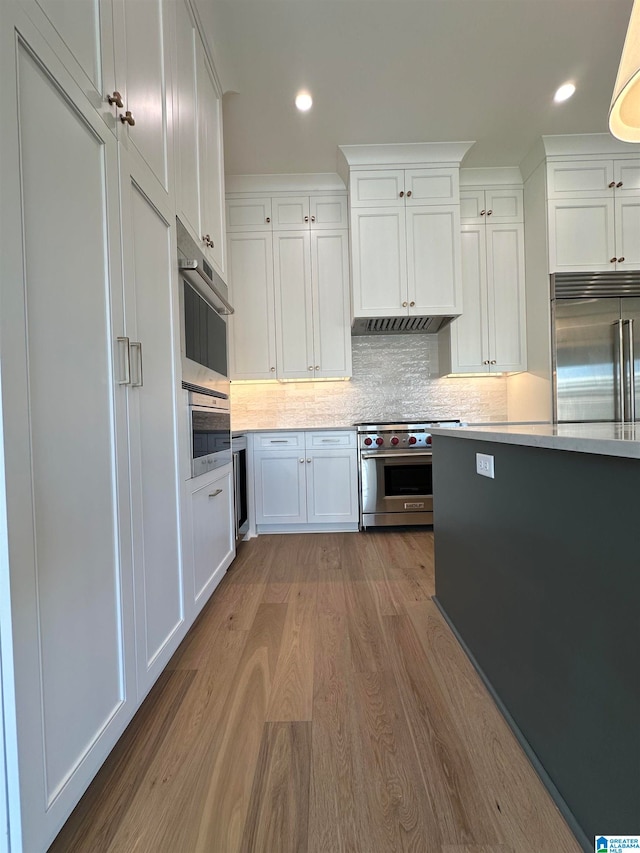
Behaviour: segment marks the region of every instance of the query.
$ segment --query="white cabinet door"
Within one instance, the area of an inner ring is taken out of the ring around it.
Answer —
[[[405,207],[387,208],[373,207],[353,209],[351,222],[352,260],[353,315],[359,317],[402,316],[407,315],[407,295],[406,289],[407,267]]]
[[[341,377],[350,376],[352,371],[351,352],[349,280],[348,263],[348,232],[344,230],[332,231],[321,231],[311,233],[311,278],[312,284],[314,377]]]
[[[254,453],[255,500],[256,524],[303,523],[307,521],[305,457],[304,450],[267,450]]]
[[[176,182],[177,213],[183,224],[190,230],[193,237],[199,241],[203,232],[200,220],[200,180],[198,148],[197,77],[197,61],[199,42],[199,35],[187,0],[177,0],[175,5],[176,13],[176,47],[177,65],[174,77],[174,111],[177,123]]]
[[[276,349],[277,355],[277,376],[282,379],[313,378],[315,371],[313,344],[313,323],[311,281],[310,233],[301,231],[273,232],[274,265]]]
[[[39,35],[20,17],[20,40],[5,17],[0,35],[3,104],[12,92],[14,121],[2,124],[2,203],[15,214],[4,218],[0,246],[3,262],[3,301],[0,319],[4,434],[10,451],[6,456],[7,511],[11,522],[8,545],[16,684],[16,711],[20,726],[18,746],[23,850],[45,850],[132,715],[135,698],[135,662],[128,657],[133,641],[125,392],[117,383],[116,336],[123,331],[122,290],[116,141],[87,98]]]
[[[305,463],[307,484],[307,519],[309,523],[343,523],[356,522],[358,518],[357,467],[357,453],[355,449],[336,449],[332,450],[308,450]]]
[[[520,224],[507,225],[486,225],[487,249],[487,274],[488,290],[489,352],[491,372],[511,372],[525,369],[526,362],[524,264],[524,226]]]
[[[515,188],[495,189],[485,191],[485,205],[487,225],[514,223],[521,223],[524,219],[524,209],[523,190]]]
[[[272,199],[273,228],[279,230],[309,230],[310,226],[310,221],[309,198],[304,196],[292,196]]]
[[[235,526],[233,506],[233,484],[232,473],[227,468],[222,475],[217,474],[191,493],[192,541],[194,570],[192,596],[198,611],[202,607],[223,576],[235,553]]]
[[[114,39],[112,5],[111,0],[37,0],[37,5],[23,4],[24,11],[31,16],[76,82],[87,94],[92,104],[112,131],[116,130],[116,108],[108,103],[107,97],[116,90],[114,59]]]
[[[227,226],[228,233],[237,232],[248,232],[266,231],[271,232],[273,227],[272,216],[272,198],[248,198],[246,199],[227,199],[226,204]]]
[[[442,205],[448,203],[459,204],[459,169],[429,168],[423,169],[406,170],[404,186],[405,192],[405,202],[407,206]]]
[[[461,231],[461,245],[462,249],[461,262],[464,312],[450,326],[451,372],[456,373],[472,372],[477,373],[487,373],[491,370],[489,365],[487,283],[485,224],[476,225],[463,225]]]
[[[174,343],[176,336],[173,321],[178,314],[172,278],[174,252],[172,234],[175,226],[168,210],[165,216],[140,189],[129,170],[125,170],[122,179],[123,232],[125,240],[125,311],[126,333],[130,341],[129,429],[136,614],[136,636],[139,697],[144,696],[165,665],[176,644],[173,640],[184,621],[182,569],[179,536],[180,520],[178,502],[179,487],[178,442],[175,392],[177,381]],[[129,157],[121,158],[123,170],[129,163]]]
[[[116,61],[116,86],[124,101],[124,107],[118,110],[119,117],[130,113],[129,121],[136,124],[118,122],[120,138],[132,154],[138,156],[145,165],[150,179],[154,179],[168,195],[170,170],[169,156],[170,148],[169,141],[171,80],[165,58],[169,56],[173,28],[167,0],[114,0],[115,49]],[[151,191],[145,175],[143,186],[147,191]]]
[[[460,191],[460,212],[462,224],[481,224],[485,221],[486,207],[485,191],[481,189],[479,190],[465,190]]]
[[[201,224],[204,252],[223,277],[226,271],[226,256],[224,214],[224,172],[222,130],[222,100],[201,43],[197,41],[197,68],[198,114],[200,181]]]
[[[616,186],[615,192],[617,196],[631,194],[640,194],[640,159],[631,159],[627,160],[620,160],[614,161],[614,178]]]
[[[553,162],[547,164],[547,190],[549,199],[570,199],[585,198],[611,195],[615,184],[613,160],[571,160],[573,161]]]
[[[346,196],[311,196],[309,202],[309,208],[310,222],[312,230],[325,229],[348,229],[347,200]]]
[[[608,271],[614,268],[612,260],[616,258],[614,218],[615,206],[613,197],[583,198],[575,200],[553,200],[549,202],[549,244],[550,272],[577,271]]]
[[[462,309],[460,290],[460,228],[459,207],[453,205],[406,208],[407,264],[409,313],[415,315],[434,314],[460,314]]]
[[[351,207],[389,206],[394,207],[404,207],[404,170],[369,170],[367,171],[352,171],[350,177],[350,195]]]
[[[236,312],[229,317],[231,379],[276,379],[275,316],[274,311],[273,249],[271,232],[253,233],[229,233],[228,241],[230,300]]]
[[[616,245],[615,254],[617,258],[616,269],[621,270],[635,270],[640,269],[640,195],[629,194],[625,195],[617,192],[615,202],[615,215]]]

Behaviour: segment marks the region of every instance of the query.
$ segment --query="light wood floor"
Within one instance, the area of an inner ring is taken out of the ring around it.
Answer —
[[[50,850],[54,853],[335,853],[346,851],[357,853],[579,853],[580,849],[430,597],[434,590],[432,533],[419,531],[264,536],[242,545],[239,556]]]

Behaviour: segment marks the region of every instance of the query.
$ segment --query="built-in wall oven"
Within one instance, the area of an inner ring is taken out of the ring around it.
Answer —
[[[182,386],[188,393],[188,410],[191,456],[191,475],[195,477],[231,462],[230,386],[228,370],[227,315],[234,312],[228,301],[226,285],[209,264],[181,222],[177,219],[178,268],[180,273],[180,291]]]
[[[231,429],[229,401],[215,396],[204,389],[200,392],[188,391],[191,458],[191,476],[195,477],[230,463],[232,459],[231,450]]]
[[[393,422],[373,424],[357,424],[360,497],[360,528],[397,525],[433,525],[432,440],[429,428],[439,426],[457,426],[461,423],[457,418],[444,421],[425,421],[418,423],[401,423]]]
[[[181,276],[180,286],[181,346],[183,387],[197,390],[206,389],[229,399],[228,343],[227,316],[234,311],[229,303],[226,284],[207,261],[181,222],[177,219],[178,268]]]

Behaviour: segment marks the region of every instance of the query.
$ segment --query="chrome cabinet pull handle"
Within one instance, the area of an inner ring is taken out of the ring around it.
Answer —
[[[129,385],[131,381],[130,360],[130,346],[128,337],[120,336],[116,338],[120,350],[122,353],[122,345],[124,345],[124,357],[123,361],[124,365],[124,379],[117,380],[119,385]]]
[[[223,490],[221,489],[217,489],[216,491],[210,494],[209,493],[209,498],[213,498],[216,497],[221,494]]]
[[[142,387],[144,383],[143,378],[143,367],[142,346],[142,342],[131,342],[130,346],[132,350],[133,348],[137,349],[138,353],[138,364],[137,381],[131,383],[131,387]]]

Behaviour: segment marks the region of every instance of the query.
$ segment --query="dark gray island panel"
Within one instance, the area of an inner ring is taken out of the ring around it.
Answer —
[[[434,435],[434,459],[436,599],[585,834],[582,843],[592,850],[594,834],[640,834],[640,460]],[[476,453],[488,453],[495,457],[495,480],[476,475]]]

